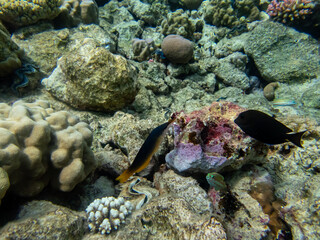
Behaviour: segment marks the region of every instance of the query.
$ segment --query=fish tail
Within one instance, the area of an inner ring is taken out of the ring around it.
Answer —
[[[292,134],[287,134],[288,140],[297,146],[303,148],[303,147],[301,143],[301,139],[303,135],[306,131],[301,131],[303,132],[300,132]]]
[[[127,181],[129,177],[133,175],[135,172],[135,171],[130,170],[132,169],[128,169],[124,171],[121,175],[116,178],[116,180],[120,182],[121,183],[123,183]]]

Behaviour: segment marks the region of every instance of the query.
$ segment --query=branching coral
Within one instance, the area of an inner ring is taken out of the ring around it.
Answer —
[[[315,5],[312,0],[282,0],[284,1],[273,0],[268,6],[267,13],[276,21],[278,21],[284,23],[293,23],[299,20],[303,20],[308,15],[312,14],[312,11]]]
[[[0,0],[0,19],[11,24],[16,27],[32,24],[42,19],[52,19],[58,15],[60,11],[59,8],[63,1],[61,0],[31,0],[27,1],[21,0]]]
[[[96,232],[103,234],[109,234],[112,230],[116,230],[119,228],[120,224],[125,222],[126,217],[130,214],[133,208],[132,204],[128,201],[125,201],[123,197],[116,198],[112,197],[106,197],[94,200],[86,209],[88,225],[91,231]]]

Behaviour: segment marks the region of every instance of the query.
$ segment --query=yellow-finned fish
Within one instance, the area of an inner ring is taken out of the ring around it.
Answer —
[[[175,119],[170,119],[169,121],[153,129],[141,147],[133,162],[127,170],[126,170],[119,176],[115,179],[117,180],[121,183],[125,182],[128,178],[134,174],[139,172],[146,168],[155,152],[157,151],[165,134],[168,127],[174,120]]]

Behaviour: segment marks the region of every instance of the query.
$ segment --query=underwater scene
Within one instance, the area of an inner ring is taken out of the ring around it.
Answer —
[[[0,240],[100,240],[105,239],[132,240],[320,240],[320,0],[0,0]]]

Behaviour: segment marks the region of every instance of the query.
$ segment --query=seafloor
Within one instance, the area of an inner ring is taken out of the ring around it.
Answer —
[[[298,0],[271,1],[267,0],[110,0],[0,0],[0,239],[229,239],[234,240],[275,239],[320,240],[320,49],[320,1]],[[235,117],[248,109],[259,110],[272,116],[296,133],[306,131],[302,138],[302,148],[285,139],[281,144],[269,145],[251,138],[234,123]],[[154,154],[146,168],[123,183],[115,179],[129,167],[143,144],[145,150],[139,159],[141,166]],[[150,134],[158,141],[147,138],[151,131],[172,117],[176,119],[163,131],[154,131]]]

